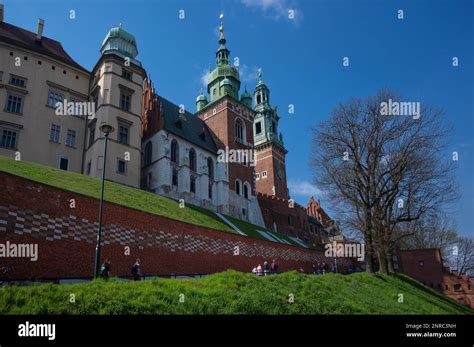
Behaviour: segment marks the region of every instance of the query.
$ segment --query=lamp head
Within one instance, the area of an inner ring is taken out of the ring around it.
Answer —
[[[107,135],[113,132],[114,130],[113,126],[110,125],[105,122],[104,122],[99,126],[99,130],[105,134],[107,134]]]

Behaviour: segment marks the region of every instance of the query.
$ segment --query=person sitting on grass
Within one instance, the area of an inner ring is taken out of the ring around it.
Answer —
[[[261,265],[259,264],[258,263],[257,270],[257,276],[262,276],[263,274],[263,270]]]
[[[270,271],[270,266],[266,260],[264,263],[263,269],[264,271],[264,275],[267,276],[269,275]]]
[[[257,273],[257,267],[255,267],[252,269],[252,272],[256,277]]]

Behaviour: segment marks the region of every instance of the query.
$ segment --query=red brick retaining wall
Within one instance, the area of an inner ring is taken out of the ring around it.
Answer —
[[[282,272],[302,268],[309,273],[314,262],[329,262],[322,253],[313,250],[256,239],[206,228],[138,211],[111,203],[105,203],[103,224],[102,253],[102,261],[108,256],[111,260],[111,271],[113,276],[130,276],[131,267],[137,257],[141,259],[142,273],[146,275],[172,274],[212,273],[232,269],[248,272],[257,264],[276,259]],[[11,268],[11,278],[19,279],[89,277],[93,273],[98,212],[98,200],[0,172],[0,185],[2,192],[0,199],[0,242],[38,244],[38,261],[32,261],[27,258],[0,257],[0,266],[7,266]],[[344,270],[348,264],[348,259],[338,259],[339,270]],[[77,206],[73,209],[68,206],[73,197]],[[233,255],[237,246],[240,255]],[[128,246],[130,250],[130,255],[124,254]]]

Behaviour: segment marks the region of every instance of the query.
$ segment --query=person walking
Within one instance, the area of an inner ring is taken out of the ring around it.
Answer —
[[[273,260],[271,266],[271,273],[274,274],[278,274],[278,269],[279,267],[275,260]]]
[[[102,264],[100,276],[106,280],[108,280],[108,279],[110,275],[110,259],[108,258],[106,258],[105,262]]]
[[[139,281],[141,277],[140,260],[141,259],[137,259],[135,263],[132,267],[132,272],[133,280],[135,281]]]

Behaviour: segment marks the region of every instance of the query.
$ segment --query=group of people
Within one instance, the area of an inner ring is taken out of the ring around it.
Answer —
[[[111,266],[110,259],[108,258],[107,257],[101,267],[100,276],[103,278],[107,280],[110,276],[110,270]],[[139,281],[141,278],[140,259],[137,259],[133,266],[132,265],[131,271],[132,277],[134,281]]]
[[[279,269],[279,265],[277,264],[275,260],[274,259],[270,265],[266,260],[263,264],[263,268],[260,263],[255,267],[252,269],[252,273],[256,276],[266,276],[272,274],[277,274]]]
[[[313,274],[322,274],[322,275],[326,274],[329,270],[329,266],[328,264],[324,262],[320,263],[318,262],[317,264],[313,264],[312,266]]]

